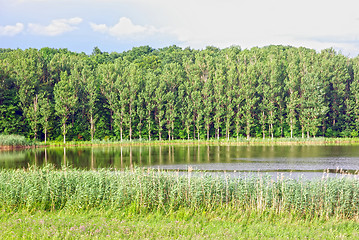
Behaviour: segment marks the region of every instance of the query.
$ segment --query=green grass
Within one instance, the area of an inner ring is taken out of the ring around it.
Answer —
[[[143,214],[133,214],[125,209],[116,211],[107,211],[95,210],[78,212],[64,211],[49,212],[39,211],[31,213],[24,211],[9,213],[0,210],[0,234],[3,239],[119,239],[359,239],[359,223],[353,220],[333,219],[326,220],[320,219],[304,219],[292,214],[285,214],[277,215],[254,212],[235,212],[229,211],[210,213],[197,212],[190,209],[183,209],[170,213],[154,212]]]
[[[24,136],[16,135],[0,135],[0,146],[13,147],[22,147],[31,146],[35,144],[31,141],[27,140]]]

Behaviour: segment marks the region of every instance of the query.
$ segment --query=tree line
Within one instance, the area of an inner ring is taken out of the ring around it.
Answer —
[[[261,48],[243,49],[236,46],[224,49],[209,47],[203,50],[185,49],[175,46],[159,49],[143,46],[121,53],[106,53],[95,47],[91,55],[72,52],[66,49],[0,49],[0,132],[4,134],[20,134],[33,139],[66,141],[66,139],[77,140],[110,139],[123,140],[146,139],[151,140],[196,139],[268,137],[357,137],[359,129],[359,58],[348,58],[330,48],[317,53],[311,49],[286,46],[269,46]]]

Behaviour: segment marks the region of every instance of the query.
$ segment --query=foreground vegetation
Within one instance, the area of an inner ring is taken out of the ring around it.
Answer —
[[[90,238],[151,239],[201,239],[205,238],[234,239],[292,238],[329,239],[357,239],[359,230],[359,181],[357,176],[338,178],[325,178],[307,181],[279,178],[274,180],[269,177],[230,178],[222,176],[215,177],[199,172],[165,172],[156,170],[136,168],[132,170],[120,171],[107,170],[89,171],[70,169],[54,170],[50,165],[44,168],[25,170],[0,170],[0,234],[3,239],[25,238],[38,239],[86,239]]]
[[[359,239],[359,225],[358,221],[331,218],[327,219],[306,219],[294,214],[278,214],[249,211],[244,212],[227,210],[222,212],[203,212],[184,209],[165,214],[158,211],[146,213],[136,213],[126,208],[118,211],[108,211],[96,210],[76,212],[66,211],[55,211],[51,212],[39,211],[34,212],[22,211],[8,213],[0,210],[0,234],[3,239]]]
[[[67,210],[74,211],[93,210],[113,210],[130,209],[137,213],[144,213],[158,211],[165,213],[174,212],[185,208],[193,211],[206,212],[221,212],[227,210],[243,212],[249,211],[266,212],[275,214],[292,213],[308,218],[330,218],[357,219],[359,215],[359,180],[354,176],[350,178],[326,178],[309,181],[305,181],[289,179],[279,179],[275,181],[270,177],[233,178],[225,177],[215,177],[201,173],[185,172],[169,173],[158,170],[142,169],[127,170],[122,172],[109,170],[89,171],[69,169],[58,171],[46,167],[42,169],[24,170],[0,170],[0,209],[7,211],[21,210],[34,211],[40,210],[47,211]]]
[[[318,53],[311,49],[282,46],[272,46],[242,50],[239,46],[222,49],[210,47],[203,50],[184,49],[174,46],[156,50],[145,45],[122,53],[105,53],[96,47],[91,55],[74,53],[64,49],[30,49],[22,50],[0,49],[0,132],[7,134],[21,134],[29,138],[60,141],[73,140],[114,139],[121,140],[146,139],[151,140],[198,139],[205,140],[225,138],[312,137],[357,137],[359,132],[359,58],[348,58],[329,48]]]

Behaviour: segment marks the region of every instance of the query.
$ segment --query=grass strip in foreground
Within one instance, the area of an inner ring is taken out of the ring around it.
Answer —
[[[266,214],[255,212],[228,212],[224,213],[218,212],[207,213],[193,211],[189,209],[183,209],[167,214],[159,212],[151,212],[144,214],[134,214],[128,209],[116,211],[108,211],[96,210],[76,212],[62,211],[47,212],[39,211],[31,213],[24,211],[12,213],[0,212],[0,234],[3,239],[121,239],[359,239],[359,223],[353,220],[348,220],[331,218],[326,220],[317,218],[313,219],[305,219],[292,214]]]

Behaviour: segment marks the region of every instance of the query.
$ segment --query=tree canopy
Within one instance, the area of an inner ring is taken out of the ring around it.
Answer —
[[[121,53],[106,53],[95,47],[91,55],[81,54],[62,49],[0,49],[0,133],[9,134],[22,134],[29,138],[60,140],[82,140],[105,139],[129,140],[138,139],[192,139],[270,137],[357,137],[359,130],[359,58],[348,58],[330,48],[317,52],[311,49],[286,46],[269,46],[261,48],[243,49],[235,46],[224,49],[209,47],[203,50],[185,49],[175,46],[159,49],[143,46]]]

